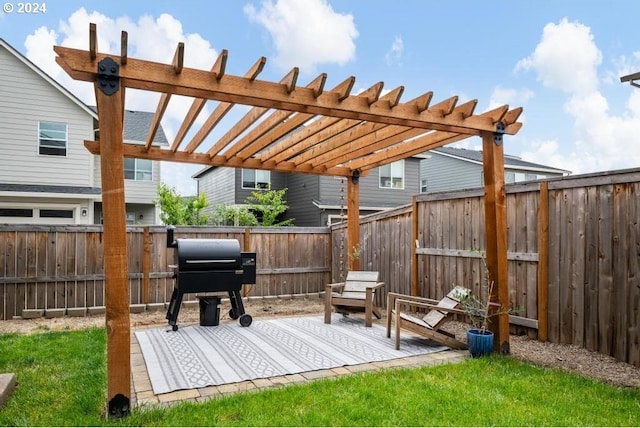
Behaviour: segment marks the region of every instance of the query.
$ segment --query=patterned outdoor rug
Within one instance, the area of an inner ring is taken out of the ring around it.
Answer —
[[[159,394],[182,389],[190,389],[269,377],[405,357],[442,351],[448,348],[411,335],[401,335],[401,350],[395,351],[393,339],[387,338],[385,328],[374,324],[371,328],[365,328],[362,320],[335,314],[331,324],[324,324],[323,317],[306,317],[254,320],[250,327],[243,328],[236,322],[223,323],[213,327],[204,327],[197,325],[181,327],[176,333],[165,327],[138,331],[135,334],[142,350],[154,393]]]

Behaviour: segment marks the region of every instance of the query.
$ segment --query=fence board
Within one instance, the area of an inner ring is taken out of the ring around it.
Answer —
[[[612,341],[613,327],[611,323],[611,318],[613,301],[613,275],[612,268],[613,264],[612,235],[613,227],[612,223],[613,219],[612,212],[612,194],[613,190],[611,185],[601,186],[599,193],[599,221],[598,258],[597,262],[598,268],[599,293],[598,300],[598,335],[599,351],[611,356],[612,350]]]

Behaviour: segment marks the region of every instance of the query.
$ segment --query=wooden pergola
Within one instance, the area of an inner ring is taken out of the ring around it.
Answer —
[[[108,381],[107,394],[109,416],[118,417],[129,413],[131,384],[128,266],[123,161],[125,157],[229,167],[345,177],[347,182],[347,239],[349,252],[359,244],[359,179],[379,166],[474,136],[482,137],[484,172],[486,230],[486,258],[491,277],[495,283],[493,300],[508,308],[506,203],[502,138],[504,134],[515,135],[523,125],[517,120],[523,110],[505,105],[480,114],[475,114],[477,99],[460,104],[455,96],[433,104],[431,91],[409,101],[400,102],[404,87],[400,86],[382,95],[383,81],[360,93],[351,94],[356,78],[350,77],[330,90],[325,89],[326,74],[321,74],[304,86],[298,86],[298,69],[294,68],[277,83],[257,79],[267,59],[261,57],[242,77],[226,74],[227,51],[222,51],[209,71],[183,67],[184,44],[179,43],[171,65],[130,58],[127,54],[127,32],[122,32],[120,56],[99,53],[97,45],[96,25],[90,24],[88,51],[55,46],[56,61],[72,78],[94,83],[99,120],[99,141],[85,141],[87,149],[101,158],[104,241]],[[124,144],[123,123],[126,87],[162,94],[145,145]],[[194,101],[169,148],[152,147],[152,141],[172,95],[190,96]],[[212,145],[202,148],[208,135],[235,105],[251,106],[250,110]],[[509,353],[509,315],[498,315],[496,350]],[[213,111],[189,141],[185,138],[206,103],[217,102]],[[348,269],[359,270],[359,261],[349,258]]]

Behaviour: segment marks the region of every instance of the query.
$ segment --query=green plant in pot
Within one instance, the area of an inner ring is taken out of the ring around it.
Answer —
[[[483,300],[479,295],[473,292],[468,292],[457,296],[460,302],[461,308],[470,321],[472,328],[467,331],[467,344],[470,354],[475,358],[490,354],[493,352],[494,333],[489,328],[490,318],[503,313],[508,313],[511,311],[501,309],[500,304],[490,301],[494,286],[494,282],[489,279],[489,272],[483,252],[481,259],[483,264],[484,274],[484,279],[487,289],[487,299]]]

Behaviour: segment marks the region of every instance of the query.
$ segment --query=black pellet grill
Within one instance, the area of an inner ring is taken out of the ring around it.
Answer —
[[[229,315],[231,319],[239,319],[240,326],[247,327],[252,323],[252,317],[245,313],[241,292],[243,284],[256,284],[256,252],[241,252],[239,242],[234,239],[174,239],[173,228],[167,228],[167,247],[176,248],[176,262],[173,266],[175,279],[174,288],[166,317],[174,332],[179,328],[176,324],[184,293],[211,293],[228,292],[231,304]],[[218,325],[219,321],[220,296],[215,296],[200,297],[200,325]]]

